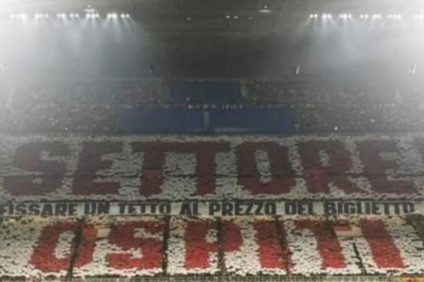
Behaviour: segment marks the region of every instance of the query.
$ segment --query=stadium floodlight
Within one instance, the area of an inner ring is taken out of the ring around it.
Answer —
[[[94,13],[87,13],[86,16],[86,18],[91,19],[95,19],[96,18],[96,14]]]
[[[372,17],[374,19],[381,19],[382,15],[381,17],[381,14],[373,14]]]
[[[226,19],[230,19],[231,18],[230,15],[226,15],[225,17]]]
[[[25,13],[21,13],[17,15],[16,14],[16,18],[22,20],[26,20],[28,17],[29,16]]]
[[[398,14],[390,14],[386,17],[389,19],[396,20],[400,20],[402,19],[402,15]]]
[[[352,14],[341,14],[340,13],[339,18],[345,19],[343,20],[350,19],[352,18]]]
[[[23,19],[27,16],[25,15],[27,14],[21,13],[17,14],[13,14],[12,17],[18,19]]]
[[[40,13],[36,13],[34,16],[35,19],[45,19],[49,18],[49,15],[47,14]]]
[[[93,19],[100,18],[100,15],[97,13],[87,13],[86,16],[86,18]]]
[[[107,13],[107,18],[112,19],[117,19],[118,17],[119,16],[115,13],[109,13],[108,15]],[[123,17],[122,13],[121,15],[121,19]]]
[[[332,15],[330,14],[322,14],[322,19],[327,20],[327,19],[331,19],[332,17]]]
[[[239,18],[236,14],[233,18],[234,19],[238,19]]]

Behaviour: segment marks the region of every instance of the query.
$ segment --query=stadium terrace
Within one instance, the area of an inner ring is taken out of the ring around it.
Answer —
[[[151,282],[384,282],[423,282],[424,275],[424,0],[39,0],[0,0],[0,281]]]

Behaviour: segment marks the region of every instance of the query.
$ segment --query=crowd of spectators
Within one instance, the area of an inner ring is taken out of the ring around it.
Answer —
[[[389,84],[377,83],[361,79],[343,80],[314,79],[308,80],[275,81],[263,80],[248,80],[240,81],[240,104],[214,103],[195,104],[190,100],[174,102],[170,94],[173,82],[157,78],[135,81],[118,81],[110,80],[88,81],[32,82],[13,81],[3,78],[0,82],[0,130],[19,133],[38,132],[118,133],[117,127],[122,112],[134,108],[180,107],[205,109],[212,108],[238,109],[244,107],[284,107],[289,110],[292,118],[294,131],[300,133],[327,133],[342,132],[346,133],[424,131],[424,121],[421,117],[424,112],[424,98],[417,87],[409,86],[394,87]]]
[[[148,81],[127,82],[113,81],[69,81],[50,84],[30,82],[9,84],[5,83],[0,90],[0,106],[1,110],[0,121],[0,129],[4,131],[10,131],[22,133],[29,132],[69,132],[92,133],[110,133],[116,130],[120,111],[134,107],[166,105],[166,92],[164,84],[160,81],[150,80]]]
[[[245,217],[216,219],[175,216],[168,220],[163,217],[144,216],[140,217],[97,217],[60,220],[26,218],[5,220],[0,227],[0,239],[1,254],[0,277],[8,281],[64,280],[70,277],[79,279],[90,277],[102,282],[107,276],[117,279],[136,278],[145,281],[153,281],[148,277],[161,276],[161,281],[181,281],[185,278],[189,281],[239,280],[234,278],[250,277],[254,275],[254,279],[239,281],[255,281],[286,280],[287,275],[291,275],[290,279],[301,281],[307,277],[328,276],[338,277],[340,281],[386,281],[382,277],[422,275],[424,271],[422,247],[422,239],[409,222],[399,217],[381,219],[353,216],[335,220],[318,217],[277,218],[273,217]],[[360,279],[357,275],[373,275],[375,279]],[[355,275],[347,278],[343,275]],[[176,275],[180,279],[171,279]]]
[[[417,89],[403,86],[395,88],[390,85],[384,85],[380,83],[370,83],[364,80],[342,81],[328,81],[323,81],[284,83],[279,82],[253,83],[249,87],[249,102],[255,105],[272,104],[281,104],[289,106],[294,122],[295,130],[302,133],[317,132],[321,133],[336,132],[388,132],[421,131],[424,127],[424,121],[422,117],[424,107],[424,99]]]

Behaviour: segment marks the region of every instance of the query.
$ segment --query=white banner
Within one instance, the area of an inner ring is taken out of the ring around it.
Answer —
[[[61,202],[32,202],[10,203],[0,205],[0,216],[4,217],[37,216],[75,217],[82,216],[109,215],[113,216],[126,215],[172,215],[195,216],[210,216],[214,217],[229,216],[274,216],[281,215],[288,216],[311,215],[365,215],[380,216],[413,214],[422,212],[424,208],[424,203],[420,201],[388,201],[356,200],[352,201],[340,200],[331,200],[319,201],[301,200],[253,201],[212,201],[156,202],[93,201]]]

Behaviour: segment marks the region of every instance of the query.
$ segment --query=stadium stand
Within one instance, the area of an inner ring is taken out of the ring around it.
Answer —
[[[370,87],[368,81],[360,80],[346,82],[340,81],[314,81],[282,82],[268,81],[230,82],[226,91],[226,81],[215,81],[201,82],[196,81],[174,82],[154,79],[145,81],[121,82],[100,81],[92,82],[80,82],[59,84],[54,87],[45,82],[37,86],[30,84],[3,94],[1,126],[2,130],[11,132],[80,133],[158,133],[216,131],[287,133],[384,133],[415,132],[423,130],[422,114],[423,104],[418,90],[412,87],[394,88],[374,82]],[[223,92],[224,96],[231,97],[227,92],[234,91],[234,95],[229,101],[212,94]],[[145,122],[144,125],[130,120]],[[198,91],[204,91],[203,97]],[[208,126],[203,128],[206,121]],[[205,113],[208,117],[205,122]],[[262,117],[256,119],[249,117]]]
[[[424,77],[421,68],[424,64],[424,10],[420,1],[388,0],[82,0],[0,0],[0,281],[162,282],[229,281],[263,282],[268,281],[373,281],[424,282]]]

